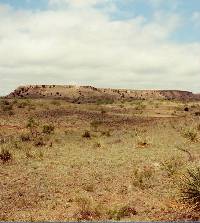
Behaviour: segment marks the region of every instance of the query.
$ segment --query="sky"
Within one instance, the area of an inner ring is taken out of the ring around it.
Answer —
[[[0,95],[5,95],[19,86],[34,84],[63,84],[90,85],[98,87],[138,89],[173,89],[200,92],[200,0],[0,0]]]

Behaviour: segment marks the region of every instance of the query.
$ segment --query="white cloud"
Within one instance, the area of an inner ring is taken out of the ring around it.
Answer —
[[[163,19],[162,15],[157,16],[154,21],[147,21],[142,17],[138,17],[128,20],[120,21],[112,21],[106,13],[93,7],[93,2],[98,3],[98,0],[70,0],[64,1],[71,7],[53,9],[52,4],[63,1],[51,0],[49,10],[32,12],[30,11],[15,11],[7,7],[0,6],[0,79],[1,77],[0,87],[6,94],[13,88],[20,84],[45,83],[54,83],[65,84],[72,83],[111,87],[143,88],[158,88],[189,89],[196,90],[200,72],[199,62],[200,56],[200,43],[192,44],[176,44],[169,41],[169,37],[180,24],[180,19],[175,15],[169,15]]]
[[[88,6],[90,7],[95,5],[99,3],[104,3],[109,1],[107,0],[49,0],[49,5],[54,6],[56,5],[60,6],[67,5],[73,7],[88,7]]]
[[[200,12],[194,12],[192,16],[192,20],[195,24],[195,27],[196,25],[199,29],[200,25]]]

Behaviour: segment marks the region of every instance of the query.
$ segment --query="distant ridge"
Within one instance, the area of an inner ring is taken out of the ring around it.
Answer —
[[[8,98],[33,98],[37,99],[37,98],[60,99],[64,99],[67,101],[77,103],[90,103],[95,102],[99,100],[130,100],[128,101],[135,100],[161,99],[168,100],[200,100],[200,94],[194,94],[188,91],[172,90],[137,90],[121,89],[101,88],[97,88],[90,86],[85,86],[63,85],[31,85],[29,86],[21,86],[5,97]]]

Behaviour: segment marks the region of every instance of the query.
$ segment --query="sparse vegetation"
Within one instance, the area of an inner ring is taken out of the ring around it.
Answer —
[[[199,198],[199,172],[200,142],[199,138],[200,134],[199,119],[195,114],[199,109],[198,102],[181,102],[173,100],[128,100],[120,98],[120,102],[116,102],[85,103],[79,99],[80,104],[67,102],[63,100],[35,99],[27,100],[24,95],[24,99],[13,100],[7,99],[0,104],[0,165],[1,169],[0,182],[2,182],[0,209],[0,220],[15,221],[109,221],[172,221],[190,219],[195,216],[191,210],[198,214]],[[2,111],[2,103],[6,106],[12,105],[12,111],[14,115],[9,116],[9,111]],[[45,86],[45,91],[51,89],[55,92],[64,93],[54,87]],[[179,179],[189,167],[189,172],[185,174],[179,185]],[[183,111],[185,107],[189,108],[188,112]],[[176,111],[176,115],[172,115],[172,111]],[[124,97],[128,94],[124,92]],[[30,109],[31,105],[35,109]],[[190,213],[192,217],[188,219]],[[198,216],[194,219],[199,220]]]

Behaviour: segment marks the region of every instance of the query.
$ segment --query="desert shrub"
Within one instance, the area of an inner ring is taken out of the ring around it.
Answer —
[[[188,170],[186,175],[183,177],[181,187],[180,189],[181,195],[182,200],[187,204],[192,206],[196,209],[200,210],[200,167],[195,167],[195,168]]]
[[[183,136],[189,140],[193,142],[198,140],[198,136],[197,132],[195,128],[188,128],[190,129],[186,129],[183,133]]]
[[[153,168],[148,166],[146,166],[142,168],[137,167],[134,171],[133,176],[133,186],[137,187],[141,189],[145,189],[149,188],[153,186],[152,184],[152,180],[155,172]]]
[[[46,134],[50,134],[54,132],[55,127],[52,125],[44,125],[43,128],[43,133]]]
[[[130,205],[127,205],[123,206],[119,208],[113,209],[108,211],[107,214],[109,219],[117,220],[118,221],[124,218],[129,217],[129,218],[137,214],[137,212],[135,208]]]
[[[21,141],[24,142],[31,141],[31,137],[30,134],[26,133],[22,133],[20,136]]]
[[[10,151],[6,149],[2,149],[0,155],[0,159],[4,162],[8,162],[12,159],[12,155]]]
[[[77,204],[79,209],[77,213],[76,213],[74,217],[79,221],[88,221],[101,219],[100,218],[102,214],[101,211],[101,207],[97,205],[94,205],[94,204],[90,198],[86,197],[80,197],[76,199]]]
[[[91,138],[91,136],[90,132],[86,130],[83,134],[82,137],[85,138]]]

